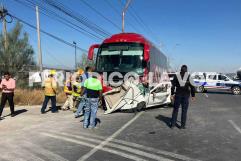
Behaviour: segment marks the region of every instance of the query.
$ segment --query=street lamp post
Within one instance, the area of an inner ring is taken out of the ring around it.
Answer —
[[[122,11],[122,31],[124,34],[125,20],[125,13],[127,10],[131,1],[132,0],[128,0],[123,10]]]
[[[74,40],[73,42],[75,49],[75,68],[77,71],[77,61],[76,48],[76,42]]]

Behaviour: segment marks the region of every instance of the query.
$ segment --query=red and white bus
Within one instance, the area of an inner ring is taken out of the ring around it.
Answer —
[[[97,72],[101,74],[106,73],[107,77],[113,72],[118,72],[124,75],[129,72],[134,72],[139,76],[140,80],[138,85],[126,85],[124,81],[123,87],[110,87],[107,83],[103,83],[103,91],[107,109],[106,113],[109,113],[119,109],[143,108],[170,103],[171,83],[166,73],[168,69],[167,57],[156,47],[149,41],[140,34],[132,33],[122,33],[113,35],[109,38],[105,39],[102,44],[97,44],[93,45],[89,48],[88,57],[89,60],[93,60],[94,56],[94,49],[99,48],[96,57],[95,68]],[[116,79],[115,77],[112,79]]]

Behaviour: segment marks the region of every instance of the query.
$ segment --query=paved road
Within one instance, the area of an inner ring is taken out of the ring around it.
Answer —
[[[214,160],[223,161],[238,161],[241,157],[241,96],[235,96],[224,93],[210,92],[206,94],[198,94],[196,102],[191,103],[189,114],[188,127],[185,131],[177,128],[172,130],[167,125],[171,115],[172,110],[169,108],[156,108],[141,112],[136,115],[132,113],[116,113],[104,116],[101,110],[98,116],[101,122],[98,129],[90,130],[86,130],[82,128],[82,118],[75,119],[70,111],[65,112],[63,111],[57,114],[48,113],[44,115],[39,115],[39,107],[26,108],[22,107],[18,108],[20,114],[13,118],[7,116],[4,120],[0,121],[0,160],[14,160],[18,161],[23,160],[40,161],[44,160],[63,161],[68,160],[72,161],[81,160],[93,161],[130,160],[158,160],[162,161],[178,160],[182,161],[191,160],[205,160],[210,161]],[[5,116],[9,111],[5,109]]]

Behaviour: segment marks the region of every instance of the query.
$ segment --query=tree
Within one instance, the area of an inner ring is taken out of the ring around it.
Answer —
[[[88,58],[87,54],[83,53],[82,52],[80,63],[77,64],[78,68],[86,69],[84,68],[87,66],[92,66],[92,67],[96,64],[94,64],[96,59],[96,55],[95,55],[93,60],[91,61],[92,60],[88,60]]]
[[[4,47],[4,38],[2,34],[0,34],[0,70],[1,72],[6,71],[8,71],[15,75],[20,72],[22,72],[28,68],[35,66],[34,55],[34,51],[32,47],[29,43],[29,37],[27,33],[22,31],[23,26],[18,22],[17,22],[13,29],[9,32],[7,33],[7,37],[8,45],[6,49]]]

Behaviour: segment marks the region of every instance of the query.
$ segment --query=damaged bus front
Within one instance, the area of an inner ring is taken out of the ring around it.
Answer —
[[[117,110],[136,109],[140,109],[158,105],[166,104],[170,103],[171,83],[167,74],[167,57],[141,35],[133,33],[122,33],[114,35],[107,39],[100,45],[92,45],[89,50],[88,59],[93,60],[94,54],[94,49],[98,48],[95,65],[96,72],[102,75],[101,76],[103,87],[103,93],[106,109],[106,113],[110,113]]]

